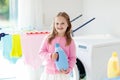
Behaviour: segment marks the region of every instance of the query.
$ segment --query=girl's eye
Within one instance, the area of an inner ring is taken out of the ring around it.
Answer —
[[[63,25],[66,23],[56,23],[56,25],[60,25],[58,24]]]
[[[57,26],[59,23],[56,23]]]
[[[63,25],[65,23],[60,23]]]

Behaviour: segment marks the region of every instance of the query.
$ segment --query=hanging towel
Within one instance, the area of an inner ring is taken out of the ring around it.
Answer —
[[[44,33],[37,32],[40,34],[32,33],[33,34],[30,33],[26,34],[22,34],[21,37],[22,50],[22,54],[24,59],[25,64],[26,64],[35,69],[38,69],[43,61],[41,61],[41,59],[38,53],[40,46],[41,45],[43,40],[45,39],[43,38],[49,34],[47,33],[42,32]]]
[[[4,58],[8,60],[12,63],[16,63],[18,59],[19,58],[12,58],[11,59],[10,54],[12,47],[12,36],[11,35],[7,35],[1,38],[2,46],[2,51]]]
[[[22,50],[21,46],[20,35],[18,34],[13,34],[12,37],[12,49],[10,55],[11,57],[16,58],[20,58],[22,55]]]

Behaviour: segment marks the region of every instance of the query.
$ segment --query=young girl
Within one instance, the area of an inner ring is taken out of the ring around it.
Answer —
[[[42,46],[41,47],[39,52],[40,56],[41,56],[46,60],[45,69],[42,75],[41,76],[40,80],[70,80],[70,74],[69,74],[72,70],[74,66],[76,63],[76,50],[74,41],[71,36],[71,29],[72,27],[69,16],[68,15],[66,12],[59,12],[55,18],[53,22],[53,29],[50,34],[46,37]],[[59,54],[55,53],[55,44],[58,43],[59,43],[61,48],[64,50],[67,56],[69,67],[67,70],[57,70],[55,63],[56,59],[57,61],[58,55]]]

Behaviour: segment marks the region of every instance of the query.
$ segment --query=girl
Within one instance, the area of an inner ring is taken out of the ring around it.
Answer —
[[[70,32],[71,34],[71,29],[72,27],[69,16],[68,15],[66,12],[59,12],[55,18],[54,19],[53,24],[53,28],[51,32],[45,39],[43,45],[42,45],[40,50],[39,52],[40,56],[41,56],[46,60],[45,69],[42,75],[41,76],[40,80],[70,80],[70,76],[69,74],[72,70],[76,62],[76,50],[74,40],[72,38]],[[67,56],[69,67],[67,70],[59,70],[61,71],[57,70],[57,69],[55,65],[55,61],[57,60],[58,56],[57,52],[56,54],[55,51],[55,46],[53,46],[57,43],[59,43],[61,48],[64,50]]]

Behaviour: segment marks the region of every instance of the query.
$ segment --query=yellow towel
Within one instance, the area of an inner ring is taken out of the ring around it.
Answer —
[[[22,50],[21,46],[20,35],[19,34],[16,34],[12,35],[12,49],[10,55],[12,57],[16,58],[20,58],[22,55]]]

